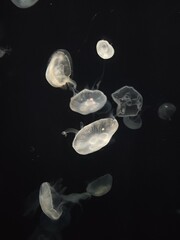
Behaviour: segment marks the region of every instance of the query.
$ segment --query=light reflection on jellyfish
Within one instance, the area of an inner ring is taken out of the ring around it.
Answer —
[[[39,0],[11,0],[12,3],[19,8],[27,8],[31,7],[36,4]]]
[[[125,86],[121,88],[112,93],[111,96],[116,103],[117,103],[116,116],[119,117],[136,116],[142,108],[143,102],[143,98],[141,94],[131,86]]]
[[[52,86],[58,88],[62,88],[66,89],[68,87],[73,89],[77,89],[76,88],[77,85],[75,81],[70,78],[70,77],[72,74],[72,60],[70,55],[68,51],[64,49],[59,49],[52,54],[49,60],[45,75],[46,79],[49,83]]]
[[[114,50],[114,49],[111,44],[108,44],[110,43],[106,40],[99,40],[96,45],[96,50],[98,55],[103,59],[109,59],[113,57],[115,51]]]
[[[137,116],[133,116],[123,117],[123,122],[124,124],[127,128],[135,130],[141,128],[142,124],[142,120],[140,115],[138,114]]]
[[[82,155],[86,155],[97,151],[106,146],[110,141],[112,137],[117,130],[119,126],[119,125],[116,119],[114,118],[108,117],[110,118],[104,118],[93,122],[85,126],[78,131],[79,130],[73,129],[68,129],[62,132],[63,135],[67,136],[67,133],[71,132],[75,133],[75,136],[73,141],[72,144],[73,149],[78,153]]]
[[[163,103],[163,104],[159,106],[158,111],[158,115],[160,119],[169,121],[171,120],[173,116],[176,111],[176,108],[174,104],[167,102],[168,103]]]

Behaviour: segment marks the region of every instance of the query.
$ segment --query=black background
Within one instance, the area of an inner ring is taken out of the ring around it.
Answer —
[[[1,121],[1,154],[0,163],[1,205],[0,209],[1,227],[1,234],[4,239],[72,239],[76,240],[87,239],[118,239],[122,240],[137,239],[180,239],[180,165],[179,98],[180,94],[179,85],[180,4],[172,1],[106,1],[41,0],[32,7],[27,9],[19,9],[9,0],[1,0],[0,7],[0,47],[10,47],[11,52],[0,59]],[[61,135],[62,131],[68,128],[80,129],[80,122],[87,124],[93,121],[97,116],[82,116],[70,110],[69,101],[72,95],[71,91],[53,87],[45,80],[45,72],[49,58],[56,49],[66,49],[70,53],[73,63],[73,78],[77,83],[78,92],[86,87],[91,88],[95,81],[100,80],[104,63],[105,69],[100,89],[104,92],[115,110],[116,104],[112,101],[111,93],[125,85],[132,86],[142,94],[144,102],[141,114],[143,125],[139,130],[128,129],[123,123],[121,118],[118,118],[119,128],[109,145],[97,152],[83,156],[76,153],[72,148],[73,133],[66,138]],[[111,191],[106,195],[100,198],[93,198],[67,210],[61,221],[53,223],[44,216],[39,207],[32,215],[28,213],[38,200],[38,191],[41,183],[45,181],[55,183],[59,178],[63,178],[63,185],[67,187],[66,193],[83,192],[89,182],[109,172],[113,177],[113,185]],[[106,39],[111,42],[115,50],[115,54],[113,58],[105,62],[97,55],[95,47],[99,39]],[[177,107],[176,112],[171,121],[164,121],[158,117],[157,110],[163,102],[171,102]]]

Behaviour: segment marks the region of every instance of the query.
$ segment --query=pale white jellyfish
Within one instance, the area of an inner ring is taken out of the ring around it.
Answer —
[[[83,90],[71,97],[69,105],[72,111],[77,112],[83,115],[86,115],[95,112],[99,110],[106,104],[107,98],[103,92],[99,90],[93,90],[85,89]]]
[[[95,152],[99,150],[108,144],[111,139],[113,135],[117,130],[119,126],[118,121],[114,118],[105,118],[98,120],[91,123],[85,126],[78,131],[79,130],[73,129],[68,129],[62,132],[62,134],[66,136],[68,132],[73,132],[76,134],[73,141],[72,146],[76,152],[82,155],[86,155]]]
[[[11,50],[11,48],[6,47],[8,48],[0,47],[0,58],[1,58],[7,54],[10,54]]]
[[[116,103],[117,103],[116,116],[119,117],[135,116],[138,114],[142,107],[143,103],[143,98],[141,94],[131,86],[124,86],[111,94],[111,96]]]
[[[159,118],[163,119],[164,120],[169,120],[169,121],[171,120],[173,116],[176,111],[176,106],[175,108],[174,104],[168,102],[166,103],[165,103],[160,106],[159,106],[158,110],[158,114]]]
[[[102,196],[106,194],[111,190],[112,186],[113,179],[111,175],[109,174],[105,174],[107,175],[102,176],[91,182],[87,185],[86,190],[87,192],[93,196],[98,197]]]
[[[77,85],[75,81],[70,78],[70,77],[72,73],[72,60],[70,55],[68,51],[63,49],[58,49],[60,50],[55,51],[50,58],[46,71],[45,76],[50,85],[57,88],[67,88],[68,85],[71,88],[76,89],[76,87]]]
[[[20,8],[28,8],[32,6],[40,0],[11,0],[11,2],[15,5]]]
[[[123,122],[127,128],[128,127],[129,129],[133,129],[135,130],[141,128],[142,124],[142,120],[139,114],[137,116],[133,116],[123,117]]]
[[[103,59],[109,59],[113,57],[115,51],[114,50],[114,49],[111,44],[108,44],[110,43],[106,40],[99,40],[96,45],[96,50],[98,55]]]

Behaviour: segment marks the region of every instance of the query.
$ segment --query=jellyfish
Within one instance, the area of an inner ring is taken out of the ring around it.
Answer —
[[[68,87],[73,89],[77,89],[76,88],[77,85],[75,81],[70,78],[70,77],[72,73],[72,60],[70,55],[68,51],[63,49],[58,49],[60,50],[55,51],[50,58],[46,71],[45,76],[50,85],[57,88],[62,88],[66,89]]]
[[[171,120],[173,116],[176,111],[176,108],[174,104],[168,102],[166,103],[165,103],[160,106],[159,105],[158,111],[158,115],[160,119],[166,120],[170,121]]]
[[[114,49],[110,43],[109,45],[109,42],[105,40],[99,40],[96,45],[96,50],[98,55],[103,59],[109,59],[113,57],[114,53]]]
[[[10,54],[11,50],[11,48],[7,47],[6,48],[2,47],[0,47],[0,58],[4,57],[6,54]]]
[[[86,191],[93,196],[98,197],[102,196],[106,194],[111,190],[112,186],[113,179],[111,175],[109,174],[105,174],[107,175],[104,175],[96,179],[88,184],[86,188]]]
[[[135,116],[138,114],[142,107],[143,103],[143,98],[141,94],[131,86],[124,86],[111,94],[111,96],[116,103],[117,103],[116,116],[119,117]]]
[[[71,97],[69,105],[72,111],[77,112],[83,115],[86,115],[97,111],[101,109],[105,104],[107,100],[107,98],[103,92],[99,90],[93,90],[85,89],[83,90]]]
[[[133,130],[141,128],[142,124],[142,120],[139,114],[137,116],[133,116],[123,117],[123,122],[127,128],[128,127],[130,129],[135,129]]]
[[[36,4],[39,0],[11,0],[12,3],[16,6],[20,8],[28,8]]]
[[[105,146],[109,143],[113,135],[117,130],[119,126],[119,125],[116,119],[114,118],[108,117],[110,118],[103,118],[93,122],[85,126],[78,131],[79,130],[73,129],[68,129],[62,132],[62,134],[66,136],[68,132],[72,132],[76,134],[75,135],[72,145],[73,149],[78,153],[82,155],[86,155],[95,152],[99,150]]]

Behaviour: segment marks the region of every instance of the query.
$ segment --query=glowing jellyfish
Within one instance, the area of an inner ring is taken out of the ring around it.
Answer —
[[[111,95],[113,99],[117,104],[118,105],[116,111],[117,118],[118,117],[123,117],[132,116],[136,116],[141,109],[143,104],[143,98],[141,94],[136,90],[132,87],[128,86],[124,86],[111,94]]]
[[[0,58],[1,58],[7,54],[10,54],[11,50],[11,48],[6,47],[8,48],[0,47]]]
[[[107,98],[102,91],[98,90],[91,90],[85,89],[80,92],[74,95],[70,100],[70,107],[72,111],[77,112],[81,114],[86,115],[97,111],[101,109],[105,104],[107,100]]]
[[[86,191],[93,196],[98,197],[102,196],[106,194],[111,190],[112,186],[113,179],[111,175],[109,174],[105,174],[107,175],[102,176],[91,182],[87,185]]]
[[[28,8],[32,6],[40,0],[11,0],[11,2],[15,5],[20,8]]]
[[[133,116],[123,117],[123,122],[127,128],[128,127],[129,129],[133,129],[135,130],[141,128],[142,124],[142,120],[139,114],[137,116]]]
[[[113,57],[114,53],[114,49],[110,43],[109,45],[109,42],[105,40],[99,40],[96,45],[96,50],[98,55],[103,59],[109,59]]]
[[[118,121],[114,118],[104,118],[93,122],[92,123],[85,126],[80,130],[79,131],[75,129],[68,129],[62,132],[62,134],[66,136],[68,132],[73,132],[76,134],[72,144],[72,146],[76,152],[82,155],[86,155],[95,152],[99,150],[108,144],[111,139],[113,135],[117,130],[119,126]]]
[[[159,106],[158,110],[158,114],[159,118],[163,119],[164,120],[169,120],[169,122],[172,118],[176,110],[176,108],[172,103],[166,102],[168,103],[165,103],[160,106]]]
[[[75,90],[77,85],[75,81],[70,78],[70,76],[72,73],[72,60],[70,55],[68,51],[63,49],[62,49],[55,51],[50,58],[46,71],[45,76],[50,85],[57,88],[67,88],[67,85]]]

